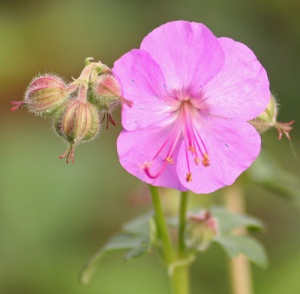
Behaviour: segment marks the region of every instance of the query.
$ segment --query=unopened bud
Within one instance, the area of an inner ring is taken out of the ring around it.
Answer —
[[[71,100],[68,104],[64,110],[58,116],[55,120],[55,128],[59,135],[63,137],[70,145],[67,151],[62,155],[58,158],[66,158],[67,164],[70,158],[73,163],[74,161],[74,147],[80,143],[88,141],[96,137],[100,129],[100,126],[98,112],[95,106],[88,102],[79,100]]]
[[[117,105],[118,105],[120,97],[121,97],[121,89],[119,84],[113,76],[108,74],[103,74],[99,76],[98,76],[97,80],[94,85],[93,89],[95,102],[100,108],[104,110],[108,110]]]
[[[132,106],[132,102],[128,100],[121,96],[121,89],[120,85],[113,75],[109,74],[102,74],[98,76],[96,81],[93,87],[93,92],[90,100],[93,104],[97,106],[101,112],[103,117],[101,123],[106,117],[107,121],[106,126],[107,129],[110,123],[116,125],[113,119],[111,114],[114,109],[121,103],[123,103],[130,107]]]
[[[262,133],[272,127],[274,127],[278,130],[279,134],[279,141],[282,137],[283,132],[290,141],[290,139],[289,132],[293,129],[292,124],[295,122],[293,121],[286,123],[282,123],[277,121],[278,110],[278,106],[274,96],[272,95],[271,95],[269,104],[268,105],[264,112],[262,113],[256,118],[248,122],[250,123],[254,126],[259,133]]]
[[[20,109],[25,104],[29,109],[31,111],[37,114],[44,115],[50,114],[67,101],[69,95],[67,91],[67,87],[64,81],[60,78],[54,75],[45,75],[36,78],[33,80],[26,91],[24,101],[16,102],[17,101],[10,102],[15,106],[10,109],[13,111]]]
[[[190,215],[188,218],[187,228],[186,233],[187,231],[187,244],[191,247],[201,251],[201,250],[205,250],[213,239],[213,238],[217,236],[218,232],[218,227],[217,220],[211,215],[209,211],[204,211],[197,214]]]

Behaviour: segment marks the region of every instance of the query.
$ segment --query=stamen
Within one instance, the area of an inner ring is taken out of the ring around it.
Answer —
[[[188,148],[189,152],[190,150],[192,154],[195,154],[196,153],[196,149],[192,146],[189,146]]]
[[[144,170],[148,177],[149,177],[153,179],[157,178],[165,169],[167,166],[167,164],[174,164],[174,161],[172,157],[178,141],[181,135],[181,132],[177,132],[176,136],[173,142],[163,163],[161,169],[156,173],[158,174],[152,175],[150,172],[150,168],[152,164],[152,162],[146,162],[142,165],[142,169]],[[167,145],[171,139],[174,134],[174,131],[178,130],[176,128],[178,124],[176,124],[171,133],[160,148],[153,158],[152,161],[156,159],[161,152]]]
[[[193,179],[190,165],[192,161],[198,166],[201,162],[204,167],[208,167],[210,165],[210,161],[206,147],[198,131],[194,121],[198,115],[197,110],[190,101],[184,101],[178,109],[175,115],[177,116],[173,128],[154,156],[151,162],[145,162],[141,167],[149,178],[154,179],[158,177],[164,171],[168,164],[174,164],[173,154],[178,145],[179,141],[183,140],[185,152],[187,171],[185,180],[190,183]],[[154,160],[161,160],[162,164],[159,170],[154,174],[150,172],[150,169]],[[169,149],[164,160],[159,156],[165,148]]]
[[[190,172],[188,172],[186,176],[186,180],[187,182],[191,182],[192,180],[192,173]]]
[[[168,163],[173,164],[174,164],[174,162],[173,158],[169,157],[168,157],[165,159]]]
[[[209,157],[207,153],[206,152],[203,156],[202,162],[203,166],[207,167],[210,166],[210,162]]]
[[[163,172],[167,165],[167,161],[166,160],[161,168],[155,175],[151,174],[149,168],[151,167],[152,163],[150,162],[145,162],[144,165],[141,166],[143,170],[144,170],[146,174],[149,178],[154,179],[161,175],[162,171]]]

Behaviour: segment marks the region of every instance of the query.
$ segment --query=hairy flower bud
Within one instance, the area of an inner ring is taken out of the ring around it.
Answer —
[[[288,122],[290,123],[285,123],[277,122],[278,108],[278,106],[275,97],[271,95],[269,104],[268,105],[264,112],[263,112],[256,118],[250,121],[251,124],[255,127],[258,132],[262,133],[267,130],[271,127],[275,127],[278,130],[279,134],[279,141],[282,137],[283,132],[290,141],[290,138],[289,133],[292,129],[292,125],[295,121]]]
[[[108,128],[109,123],[116,125],[110,113],[121,103],[127,104],[130,108],[132,105],[132,103],[123,97],[121,95],[121,88],[118,82],[112,74],[102,74],[98,76],[96,81],[93,86],[92,93],[90,96],[90,102],[96,105],[101,112],[103,116],[102,121],[107,117],[107,122],[106,127]]]
[[[79,100],[71,100],[62,112],[58,114],[54,122],[55,128],[59,135],[63,137],[70,145],[67,151],[62,155],[58,158],[66,158],[66,163],[70,158],[73,163],[74,161],[74,147],[81,142],[88,141],[96,137],[100,129],[100,126],[98,112],[95,106],[88,102]]]
[[[45,75],[36,78],[32,81],[27,90],[25,94],[24,101],[16,102],[17,101],[10,102],[15,106],[10,109],[13,111],[20,109],[25,104],[29,109],[31,111],[37,114],[44,115],[50,114],[67,101],[69,95],[67,91],[67,87],[64,81],[60,78],[54,75]]]
[[[197,214],[190,215],[188,219],[187,228],[187,244],[191,247],[201,251],[206,249],[214,237],[218,236],[218,224],[216,219],[211,215],[209,211],[204,211]]]

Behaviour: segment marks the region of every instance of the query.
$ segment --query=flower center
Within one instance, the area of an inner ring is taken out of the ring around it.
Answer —
[[[199,109],[193,105],[192,101],[189,99],[187,100],[181,100],[178,107],[174,112],[174,119],[173,126],[169,135],[157,151],[152,160],[144,163],[142,167],[148,176],[153,179],[158,177],[165,169],[170,164],[174,164],[174,152],[184,142],[185,158],[178,158],[178,160],[186,160],[187,170],[185,180],[190,183],[192,180],[191,164],[199,165],[201,163],[204,167],[208,167],[210,164],[208,153],[197,127],[201,115]],[[154,175],[150,170],[154,161],[163,159],[160,168]]]

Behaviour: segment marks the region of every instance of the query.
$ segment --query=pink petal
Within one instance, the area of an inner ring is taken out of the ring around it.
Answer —
[[[224,54],[218,40],[207,27],[201,24],[184,21],[175,21],[163,25],[153,31],[145,37],[141,45],[141,49],[148,51],[152,57],[160,66],[166,81],[167,88],[172,95],[185,94],[185,92],[197,94],[205,84],[215,76],[220,70],[224,63]]]
[[[132,107],[124,106],[122,112],[122,124],[125,129],[130,130],[147,127],[152,125],[165,118],[169,114],[170,108],[167,103],[169,99],[165,87],[165,82],[160,67],[152,59],[148,52],[141,50],[132,50],[115,62],[113,72],[116,77],[119,81],[123,90],[123,96],[134,103]]]
[[[269,82],[266,72],[253,53],[247,46],[228,38],[221,38],[219,39],[225,54],[225,65],[215,78],[208,82],[204,87],[203,91],[205,103],[205,107],[211,114],[231,118],[238,118],[247,121],[256,117],[264,111],[268,104],[270,97]]]
[[[128,172],[145,182],[155,186],[160,186],[177,189],[183,191],[188,190],[179,182],[175,165],[168,164],[161,174],[154,179],[150,178],[142,168],[143,164],[152,160],[155,155],[166,140],[171,130],[167,128],[164,129],[160,127],[151,127],[151,128],[129,131],[122,131],[118,138],[117,145],[120,163]],[[153,165],[150,167],[150,171],[154,176],[161,169],[164,163],[164,159],[166,156],[167,150],[163,150],[156,160],[153,161]],[[175,156],[177,156],[177,149],[175,152]]]
[[[191,161],[190,164],[192,176],[192,181],[187,183],[185,179],[187,171],[187,166],[185,158],[185,149],[182,145],[177,158],[183,158],[177,165],[177,170],[180,181],[188,189],[196,193],[208,193],[216,191],[218,189],[233,183],[239,175],[249,167],[259,154],[261,142],[260,137],[256,130],[249,124],[245,122],[238,122],[234,120],[228,120],[209,118],[202,126],[197,128],[204,142],[207,149],[210,160],[210,166],[206,167],[200,164],[198,166]]]

